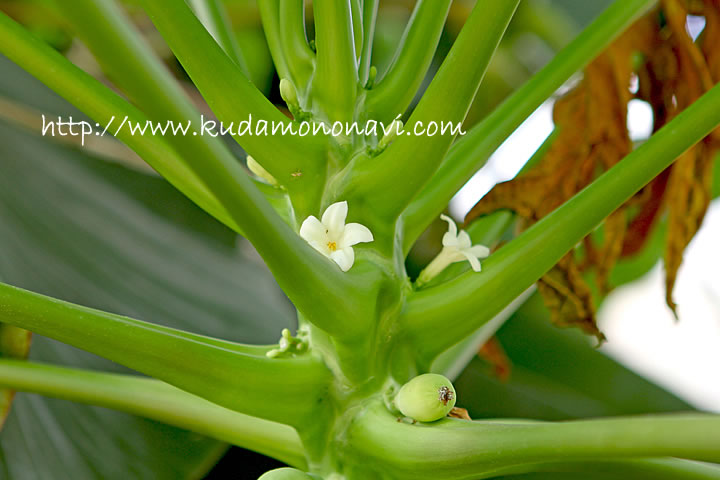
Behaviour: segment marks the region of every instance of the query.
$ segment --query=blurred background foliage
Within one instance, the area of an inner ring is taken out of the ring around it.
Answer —
[[[233,340],[273,343],[283,326],[293,324],[291,309],[250,247],[191,204],[148,169],[132,152],[112,140],[93,141],[82,149],[66,139],[40,137],[41,113],[84,116],[8,61],[0,57],[0,277],[4,281],[70,301]],[[142,478],[254,478],[277,463],[238,448],[229,449],[219,442],[122,414],[19,393],[0,438],[0,479],[49,478],[61,471],[63,478]],[[475,358],[456,381],[461,406],[474,418],[511,416],[549,420],[689,409],[689,405],[597,351],[580,331],[555,329],[538,295],[534,295],[497,334],[502,352]],[[465,124],[469,128],[536,72],[611,1],[524,0],[492,62]],[[85,46],[74,37],[53,0],[0,0],[0,8],[103,82],[110,84]],[[280,106],[278,84],[254,0],[226,0],[226,5],[256,86]],[[414,4],[412,0],[381,0],[373,57],[381,78],[392,58]],[[152,47],[175,74],[204,114],[211,113],[135,0],[125,0],[124,5]],[[30,355],[33,359],[121,372],[119,366],[46,339],[36,338]],[[433,66],[425,79],[427,84],[449,49],[475,2],[468,0],[454,0]],[[411,276],[436,253],[445,224],[436,224],[420,239],[407,264]],[[642,254],[618,266],[622,282],[637,278],[655,264],[663,247],[653,240]],[[312,11],[308,9],[308,35],[312,39]],[[241,153],[232,140],[228,144]]]

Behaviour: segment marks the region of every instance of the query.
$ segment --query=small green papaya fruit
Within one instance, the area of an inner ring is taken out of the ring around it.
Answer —
[[[401,387],[394,401],[396,408],[405,416],[421,422],[433,422],[446,416],[454,407],[456,400],[456,392],[450,380],[439,374],[428,373],[415,377]]]
[[[269,471],[263,474],[258,480],[316,480],[318,477],[306,473],[297,469],[288,467],[284,467]]]

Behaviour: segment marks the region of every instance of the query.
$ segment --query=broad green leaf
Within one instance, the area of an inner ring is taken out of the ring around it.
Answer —
[[[0,275],[7,283],[80,304],[200,333],[248,343],[273,343],[283,327],[292,325],[289,306],[265,268],[253,260],[251,250],[228,230],[218,224],[163,181],[90,156],[0,122]],[[116,412],[18,393],[4,430],[0,434],[0,478],[165,479],[202,477],[225,450],[227,445],[194,434]],[[125,370],[113,363],[36,335],[30,357],[35,360],[112,371]],[[33,98],[35,109],[47,105],[37,99],[50,99],[46,110],[63,111],[61,103],[4,63],[0,94]]]
[[[672,394],[646,380],[595,349],[588,338],[578,331],[553,327],[549,320],[549,312],[543,307],[540,295],[535,295],[498,331],[498,337],[512,363],[512,373],[509,381],[505,384],[487,374],[480,360],[474,360],[455,383],[458,394],[458,405],[468,409],[472,418],[499,417],[517,417],[550,420],[689,410],[693,408]]]

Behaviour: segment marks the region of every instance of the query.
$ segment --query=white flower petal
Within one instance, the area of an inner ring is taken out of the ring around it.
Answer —
[[[481,266],[480,262],[477,257],[471,254],[464,251],[463,253],[470,264],[474,272],[480,272],[481,270]]]
[[[484,258],[488,257],[490,253],[490,249],[483,245],[478,244],[466,249],[466,251],[477,258]]]
[[[453,263],[459,262],[467,260],[466,259],[465,255],[459,250],[455,247],[445,247],[438,256],[442,256],[448,264]]]
[[[440,218],[449,224],[448,230],[443,237],[442,241],[444,246],[453,246],[457,245],[457,227],[453,219],[441,213]]]
[[[299,234],[302,238],[309,242],[321,242],[326,239],[327,235],[325,226],[314,216],[310,216],[304,220],[301,226]]]
[[[445,247],[457,248],[458,247],[458,243],[457,238],[452,232],[446,232],[443,236],[442,241],[442,245]]]
[[[339,241],[338,247],[341,249],[352,246],[359,243],[373,242],[374,238],[370,230],[366,227],[358,223],[348,223],[345,227],[343,234]]]
[[[342,271],[347,271],[352,267],[355,257],[352,246],[359,243],[370,242],[374,240],[372,232],[366,227],[357,223],[352,223],[345,225],[348,209],[348,205],[346,201],[331,204],[323,213],[321,221],[312,215],[306,218],[300,229],[300,235],[315,249],[325,256],[336,262]]]
[[[467,232],[463,230],[461,230],[458,235],[457,240],[457,244],[458,248],[462,250],[471,248],[472,244],[471,238]]]
[[[354,262],[354,253],[353,248],[349,247],[334,251],[330,254],[330,258],[337,263],[340,268],[344,272],[348,271],[352,266]]]
[[[329,248],[328,246],[328,242],[324,241],[321,241],[312,240],[308,241],[309,245],[322,254],[327,257],[329,257],[332,252]]]
[[[339,238],[345,225],[348,209],[348,205],[346,201],[338,202],[331,205],[326,209],[322,216],[322,224],[326,227],[329,232],[329,235],[333,238]]]

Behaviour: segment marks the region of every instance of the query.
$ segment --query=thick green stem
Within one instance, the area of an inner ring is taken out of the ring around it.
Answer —
[[[363,0],[350,0],[351,11],[353,32],[354,48],[358,63],[360,58],[363,45],[364,26],[363,17],[363,8],[362,4]]]
[[[318,253],[302,239],[280,218],[253,184],[239,163],[226,148],[215,148],[200,140],[202,134],[175,136],[177,145],[186,155],[190,167],[205,185],[211,186],[215,195],[235,222],[239,224],[262,257],[289,298],[312,321],[329,331],[352,335],[364,326],[356,319],[366,311],[366,300],[352,278],[356,272],[345,274],[332,262]],[[267,103],[269,119],[282,116],[249,82],[212,39],[185,3],[163,0],[152,0],[144,4],[156,24],[182,60],[190,74],[218,104],[220,111],[227,113],[242,113],[247,105],[261,106]],[[306,150],[296,150],[292,146],[296,140],[284,139],[279,143],[272,137],[247,136],[249,144],[262,145],[262,150],[271,149],[277,165],[290,166],[293,158],[309,154],[305,161],[312,161],[313,156]],[[305,199],[312,196],[302,190],[302,186],[315,186],[320,180],[306,169],[306,174],[299,177],[305,179],[288,186],[291,194],[296,190]],[[315,145],[309,141],[302,146]],[[281,178],[271,170],[277,179]]]
[[[458,123],[463,121],[476,93],[488,65],[520,0],[494,1],[483,1],[478,2],[434,79],[408,121],[409,132],[418,134],[402,134],[381,154],[368,160],[358,168],[358,174],[351,188],[355,188],[356,195],[371,199],[379,211],[384,212],[390,217],[397,217],[433,174],[456,135],[447,131],[439,135],[419,135],[418,125],[426,127],[432,122]],[[402,176],[403,182],[396,182]]]
[[[480,347],[486,343],[525,302],[532,294],[536,289],[532,287],[522,294],[494,317],[465,339],[445,351],[436,358],[433,362],[430,370],[435,373],[440,373],[454,381],[463,371],[473,359],[477,357]]]
[[[484,478],[519,472],[542,471],[554,462],[568,463],[610,459],[615,460],[648,457],[675,457],[710,462],[720,462],[720,416],[700,414],[677,414],[550,423],[538,422],[474,422],[452,419],[447,419],[432,423],[411,425],[399,422],[383,405],[376,405],[355,421],[350,431],[350,444],[369,465],[380,465],[386,475],[396,478],[432,479],[437,478],[451,479]]]
[[[320,110],[325,113],[330,121],[348,122],[353,120],[358,86],[358,77],[350,0],[313,0],[316,36],[315,40],[317,56],[316,70],[312,90],[313,98]]]
[[[0,11],[0,52],[19,65],[88,115],[103,127],[107,127],[107,133],[115,136],[132,149],[165,178],[202,208],[238,233],[242,233],[240,226],[230,217],[225,208],[187,165],[185,160],[169,144],[164,137],[152,135],[133,135],[128,128],[119,128],[124,119],[126,124],[145,125],[150,119],[110,89],[75,66],[56,51],[42,42]]]
[[[225,52],[236,64],[247,78],[251,78],[248,68],[247,63],[239,46],[234,33],[226,10],[221,0],[191,0],[191,5],[197,16],[208,31]]]
[[[308,43],[305,27],[305,15],[304,0],[280,0],[279,8],[282,13],[279,18],[281,44],[283,49],[283,55],[286,60],[290,75],[290,79],[296,88],[300,89],[303,94],[313,72],[315,55]]]
[[[372,58],[372,51],[379,0],[364,0],[363,5],[363,39],[359,70],[359,80],[362,85],[366,84],[369,78],[369,74]]]
[[[425,229],[442,211],[454,195],[487,160],[490,156],[517,127],[573,74],[584,67],[637,18],[648,10],[657,0],[618,0],[603,13],[568,46],[556,55],[554,59],[482,121],[454,145],[430,181],[409,206],[405,213],[405,242],[412,244]]]
[[[197,117],[199,113],[179,84],[163,64],[154,55],[152,49],[135,29],[123,10],[117,6],[114,0],[78,0],[71,2],[60,2],[55,0],[58,9],[88,47],[108,77],[143,111],[150,117],[158,121],[171,120],[186,121]],[[205,137],[205,141],[218,141],[210,137]],[[207,4],[206,0],[198,0],[198,3]]]
[[[109,359],[161,380],[227,408],[251,415],[295,426],[307,421],[328,385],[330,373],[319,359],[309,355],[290,359],[272,359],[265,357],[263,348],[242,345],[193,334],[71,304],[0,283],[0,321],[55,339]]]
[[[306,468],[302,444],[296,432],[289,426],[246,415],[227,409],[160,381],[131,375],[123,375],[60,367],[14,360],[0,359],[0,386],[23,392],[33,393],[80,403],[104,407],[140,416],[192,431],[270,456],[299,468]]]
[[[447,348],[464,338],[490,319],[545,273],[606,217],[667,167],[681,154],[699,141],[720,123],[720,86],[718,84],[654,135],[645,143],[575,196],[484,261],[482,273],[468,272],[437,287],[416,292],[409,300],[404,311],[403,331],[413,338],[422,357],[428,361]],[[467,320],[454,323],[452,329],[447,328],[447,318],[462,318]]]
[[[290,71],[282,43],[282,36],[280,24],[280,0],[258,0],[257,5],[260,13],[263,29],[268,47],[271,53],[276,70],[280,78],[291,78]]]
[[[367,293],[356,287],[363,273],[356,270],[345,274],[333,263],[319,254],[295,233],[275,212],[256,188],[234,157],[225,148],[208,151],[212,146],[197,140],[200,136],[177,136],[177,141],[189,166],[179,169],[175,154],[160,137],[149,135],[132,135],[128,129],[120,129],[119,138],[130,145],[157,169],[207,210],[239,230],[250,233],[248,238],[256,247],[274,273],[280,285],[299,309],[321,328],[344,335],[352,336],[364,327],[358,318],[367,318],[367,301],[360,297]],[[120,124],[122,115],[142,124],[147,120],[139,111],[91,77],[80,70],[55,51],[40,41],[5,15],[0,12],[0,51],[76,105],[97,121],[106,124],[116,118],[114,125]],[[205,185],[213,185],[212,197]]]
[[[251,131],[255,129],[259,120],[267,121],[269,125],[283,125],[291,123],[242,73],[239,68],[221,49],[185,3],[172,0],[149,0],[143,4],[150,17],[173,51],[213,111],[224,124],[226,128],[233,124],[233,135],[237,142],[283,185],[292,193],[306,189],[314,190],[323,182],[324,152],[324,139],[309,136],[301,138],[293,135],[241,134],[240,122],[250,120]],[[299,171],[304,173],[299,176],[292,174]]]
[[[515,221],[515,216],[510,210],[502,210],[489,215],[485,215],[476,220],[472,220],[470,224],[466,229],[475,243],[480,243],[486,245],[494,244],[498,240],[499,236],[507,230],[511,223]],[[559,133],[558,129],[554,129],[551,133],[520,170],[516,176],[516,178],[522,175],[531,169],[541,161],[547,153],[557,138]],[[412,246],[415,239],[411,238],[404,238],[404,252],[406,256]]]
[[[370,117],[387,123],[406,110],[417,92],[433,59],[449,10],[452,0],[417,0],[413,12],[388,71],[367,95],[366,106]],[[456,80],[463,78],[464,77],[458,76]],[[478,41],[479,46],[484,42]]]
[[[561,462],[543,463],[517,467],[514,473],[524,473],[530,470],[534,472],[548,472],[553,474],[542,478],[556,480],[566,479],[601,480],[607,479],[638,480],[715,480],[720,479],[720,467],[710,464],[693,461],[666,458],[658,459],[643,459],[621,460],[606,459],[591,461]],[[574,475],[573,477],[561,476],[568,473]],[[535,477],[528,477],[527,480],[531,480]]]
[[[330,331],[350,336],[363,328],[357,317],[366,319],[367,303],[352,277],[362,277],[362,273],[343,274],[334,263],[323,257],[298,236],[277,214],[255,187],[238,162],[220,142],[206,143],[200,140],[201,135],[175,136],[176,145],[183,153],[187,168],[180,169],[172,160],[176,157],[166,144],[153,135],[133,135],[126,129],[120,129],[119,138],[153,161],[158,171],[170,173],[169,178],[182,186],[209,211],[246,233],[275,275],[280,285],[298,308],[320,327]],[[58,53],[41,42],[5,15],[0,12],[0,51],[82,109],[98,122],[120,124],[120,116],[126,115],[143,123],[146,119],[133,107],[86,74],[75,67]],[[215,48],[219,48],[200,25],[200,28]],[[209,194],[206,185],[213,185],[212,197],[203,196]],[[197,187],[194,178],[201,182]]]

